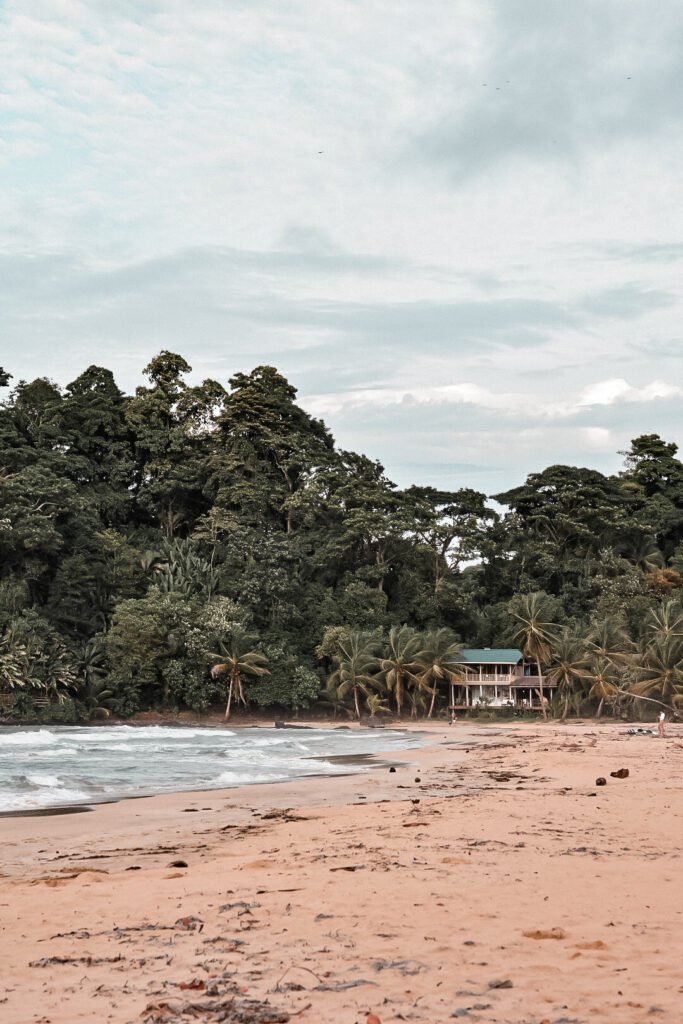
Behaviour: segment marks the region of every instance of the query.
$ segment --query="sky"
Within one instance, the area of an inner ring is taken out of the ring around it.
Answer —
[[[683,445],[683,5],[675,0],[278,0],[0,0],[0,362],[17,380],[46,375],[64,386],[92,363],[110,367],[127,393],[143,382],[143,366],[162,349],[179,352],[193,365],[192,382],[274,364],[298,389],[300,405],[325,420],[340,445],[381,460],[393,481],[499,492],[549,464],[566,463],[616,472],[631,437],[654,432]]]

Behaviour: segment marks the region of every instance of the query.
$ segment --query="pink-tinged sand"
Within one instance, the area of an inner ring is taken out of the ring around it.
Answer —
[[[88,814],[0,819],[0,1020],[5,1024],[216,1020],[216,1015],[182,1015],[185,1005],[256,999],[296,1021],[353,1024],[374,1012],[383,1024],[398,1021],[446,1022],[460,1008],[463,1021],[507,1022],[606,1021],[624,1024],[680,1020],[683,1001],[683,886],[681,882],[683,729],[670,726],[668,739],[628,736],[622,724],[539,724],[519,726],[430,725],[431,745],[402,753],[395,774],[385,766],[363,775],[167,796],[100,806]],[[76,963],[40,965],[51,957],[76,958]],[[628,767],[628,779],[612,779],[609,772]],[[178,858],[187,861],[187,869],[168,867]],[[605,788],[593,785],[599,775],[608,778]],[[511,987],[489,987],[493,981],[511,982]]]

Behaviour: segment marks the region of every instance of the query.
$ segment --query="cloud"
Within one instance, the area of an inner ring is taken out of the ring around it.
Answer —
[[[608,289],[583,298],[579,304],[582,311],[602,316],[622,318],[626,319],[639,317],[651,311],[675,304],[675,296],[659,289],[644,290],[636,285],[631,284]]]
[[[225,0],[6,0],[0,7],[0,317],[0,362],[18,377],[46,373],[65,384],[93,360],[111,366],[124,390],[134,389],[149,358],[163,347],[182,352],[194,366],[193,377],[227,377],[272,362],[298,387],[302,403],[323,412],[341,443],[383,459],[396,479],[466,483],[471,471],[482,488],[500,489],[548,462],[593,460],[604,469],[618,464],[617,450],[638,432],[659,432],[679,442],[683,296],[679,76],[683,10],[671,0],[658,3],[578,0],[395,0],[388,18],[386,1]]]
[[[529,402],[524,391],[494,391],[471,383],[445,384],[407,389],[393,388],[368,388],[327,394],[307,396],[306,405],[319,416],[329,416],[346,409],[360,409],[368,405],[376,410],[398,405],[405,409],[418,405],[466,405],[498,413],[501,418],[516,423],[523,409],[526,424],[536,421],[576,417],[577,411],[595,406],[608,406],[620,401],[646,403],[683,396],[683,388],[656,380],[640,388],[633,387],[624,379],[611,379],[596,382],[581,390],[578,394],[567,396],[562,400],[542,398]],[[603,436],[602,428],[583,428],[600,432],[589,436]]]
[[[450,101],[442,104],[431,124],[414,135],[409,146],[414,159],[440,165],[454,181],[462,181],[510,161],[562,165],[570,175],[578,162],[593,152],[678,130],[683,116],[679,98],[679,56],[683,33],[683,12],[672,0],[666,0],[658,7],[663,19],[652,19],[650,6],[639,1],[625,6],[620,0],[606,0],[598,6],[587,0],[576,0],[570,6],[561,0],[501,0],[488,4],[490,43],[484,56],[467,71],[455,69]]]
[[[576,404],[580,407],[589,407],[599,405],[611,405],[618,401],[629,402],[653,402],[657,400],[683,396],[683,388],[657,380],[642,387],[632,387],[626,380],[618,378],[596,382],[588,387],[578,396]]]
[[[491,373],[546,375],[550,365],[558,376],[582,364],[575,360],[564,368],[565,356],[557,357],[552,346],[566,338],[602,331],[604,322],[635,321],[676,303],[672,293],[624,285],[618,289],[595,289],[559,300],[539,293],[537,286],[516,284],[507,296],[480,284],[478,276],[394,258],[347,252],[325,236],[306,229],[288,234],[290,248],[248,250],[226,247],[195,247],[147,259],[116,263],[84,258],[78,252],[0,254],[0,291],[6,344],[16,349],[19,364],[32,345],[51,357],[65,345],[111,349],[115,361],[119,347],[145,352],[145,361],[162,347],[177,349],[232,374],[235,362],[274,360],[296,370],[303,367],[302,351],[313,370],[301,384],[315,394],[325,367],[350,390],[327,404],[330,409],[361,400],[364,393],[384,406],[411,401],[472,401],[497,407],[511,400],[503,389],[500,399],[489,395]],[[133,387],[128,356],[123,360],[124,386]],[[373,301],[358,301],[365,292]]]

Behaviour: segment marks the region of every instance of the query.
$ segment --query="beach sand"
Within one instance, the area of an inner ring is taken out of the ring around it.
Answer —
[[[175,794],[98,806],[88,813],[0,819],[0,1020],[5,1024],[74,1024],[78,1022],[292,1021],[354,1024],[373,1012],[383,1024],[399,1021],[443,1022],[452,1019],[528,1024],[609,1021],[624,1024],[681,1020],[683,893],[681,880],[683,728],[671,727],[668,739],[627,735],[623,724],[430,725],[428,745],[393,756],[396,772],[383,765],[365,774],[200,793]],[[628,779],[609,776],[619,768],[629,769]]]

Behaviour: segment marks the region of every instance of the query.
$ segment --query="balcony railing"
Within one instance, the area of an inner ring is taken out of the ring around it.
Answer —
[[[544,679],[544,677],[534,676],[526,676],[515,674],[496,675],[494,674],[476,674],[472,673],[467,675],[463,681],[463,685],[470,686],[483,684],[490,685],[525,687],[538,687]]]

